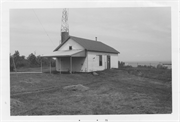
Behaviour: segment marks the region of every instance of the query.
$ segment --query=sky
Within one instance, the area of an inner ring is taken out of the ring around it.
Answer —
[[[69,34],[73,36],[89,39],[95,40],[97,36],[97,40],[102,42],[114,48],[120,52],[119,56],[119,60],[122,61],[136,62],[141,61],[171,61],[171,7],[120,7],[118,8],[69,8],[69,21],[68,19],[69,27]],[[26,57],[31,53],[35,53],[36,55],[40,55],[45,54],[51,52],[59,45],[60,41],[60,33],[62,12],[62,8],[56,9],[51,9],[10,9],[10,53],[14,54],[15,50],[19,51],[21,55],[25,55]]]

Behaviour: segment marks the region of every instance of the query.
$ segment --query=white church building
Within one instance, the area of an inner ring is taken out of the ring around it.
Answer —
[[[43,56],[43,57],[47,57],[56,58],[56,70],[62,72],[71,72],[69,73],[78,72],[86,72],[101,71],[106,69],[117,68],[118,68],[118,56],[119,52],[113,48],[99,41],[95,40],[91,40],[77,37],[71,36],[70,37],[68,32],[62,32],[62,43],[51,53],[44,55]]]

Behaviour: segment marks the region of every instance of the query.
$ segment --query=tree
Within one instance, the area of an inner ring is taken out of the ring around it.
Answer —
[[[124,67],[125,67],[125,62],[122,62],[118,61],[118,66],[119,68]]]
[[[55,61],[54,59],[46,58],[42,58],[40,55],[36,56],[35,56],[32,52],[27,58],[26,60],[25,56],[20,56],[20,55],[19,51],[15,51],[15,52],[12,56],[10,53],[10,71],[14,71],[15,66],[16,68],[25,67],[40,67],[42,62],[43,67],[44,66],[49,66],[50,64],[50,59],[51,61],[51,65],[52,67],[55,66]]]
[[[29,65],[29,66],[33,66],[32,67],[38,66],[38,61],[37,63],[36,57],[32,52],[27,58]]]
[[[10,71],[14,71],[14,66],[13,61],[13,57],[10,53]]]
[[[39,55],[36,57],[36,61],[39,66],[41,65],[41,63],[42,59],[40,55]]]
[[[25,56],[20,56],[20,55],[19,51],[15,51],[15,52],[12,57],[14,60],[14,62],[17,68],[22,67],[28,66],[28,63],[26,59],[25,60]]]
[[[19,51],[14,51],[16,52],[12,55],[12,59],[14,60],[15,66],[16,64],[18,68],[19,67],[18,63],[19,64],[20,57],[19,54],[20,56]]]

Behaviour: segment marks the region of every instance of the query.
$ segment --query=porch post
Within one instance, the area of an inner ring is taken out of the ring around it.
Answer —
[[[70,74],[72,74],[72,56],[70,56]]]

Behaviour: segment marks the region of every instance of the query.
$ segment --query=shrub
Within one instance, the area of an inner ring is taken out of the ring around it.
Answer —
[[[122,62],[118,61],[118,67],[121,68],[119,67],[124,67],[125,66],[125,62]]]
[[[118,68],[132,68],[132,66],[130,65],[125,65],[125,62],[122,62],[118,61]]]
[[[168,68],[162,65],[163,64],[158,64],[157,67],[157,69],[166,69]]]
[[[150,65],[139,65],[136,67],[141,68],[156,68]]]

